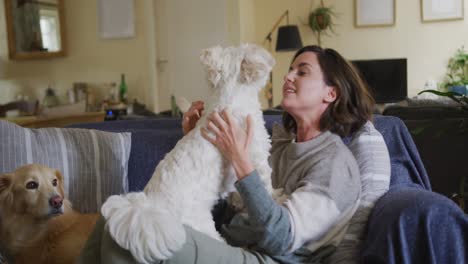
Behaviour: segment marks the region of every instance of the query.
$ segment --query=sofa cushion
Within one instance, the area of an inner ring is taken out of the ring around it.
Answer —
[[[351,220],[343,240],[331,258],[331,263],[352,263],[358,258],[361,245],[365,238],[365,232],[368,218],[377,200],[387,192],[389,188],[391,174],[390,159],[387,147],[382,135],[376,130],[371,122],[367,122],[363,127],[352,136],[352,140],[348,146],[355,158],[359,167],[362,187],[361,190],[361,197],[358,208]]]
[[[129,122],[127,127],[124,126],[127,121],[122,121],[121,124],[114,124],[118,121],[111,121],[83,124],[74,124],[68,127],[81,128],[91,128],[109,132],[130,132],[132,145],[128,165],[128,177],[129,191],[132,192],[142,191],[151,178],[154,171],[159,162],[164,158],[167,153],[171,151],[183,135],[179,120],[175,119],[171,125],[179,124],[178,128],[168,128],[163,125],[158,125],[158,119],[142,120],[145,125],[143,126],[137,122]]]
[[[6,121],[0,121],[0,173],[10,172],[23,165],[33,163],[38,163],[60,170],[64,176],[64,185],[66,193],[75,208],[82,212],[97,212],[107,197],[113,194],[124,193],[128,191],[128,181],[127,177],[129,156],[131,147],[131,133],[112,133],[86,129],[56,128],[28,129]]]

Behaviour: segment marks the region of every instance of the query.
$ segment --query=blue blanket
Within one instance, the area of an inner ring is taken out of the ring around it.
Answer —
[[[391,177],[391,186],[402,185],[411,185],[423,188],[427,190],[431,190],[429,178],[420,157],[416,147],[411,136],[403,122],[398,117],[374,115],[374,124],[376,128],[383,136],[389,150],[391,161],[391,168],[392,172]]]
[[[392,167],[391,186],[390,191],[378,201],[370,217],[368,225],[368,231],[362,253],[362,263],[385,263],[389,264],[410,263],[468,263],[468,217],[456,204],[444,196],[431,192],[430,182],[418,152],[409,132],[403,122],[395,117],[375,116],[375,127],[382,133],[389,149]]]

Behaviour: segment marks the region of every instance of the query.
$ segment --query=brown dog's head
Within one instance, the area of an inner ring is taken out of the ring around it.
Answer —
[[[59,171],[42,165],[35,164],[31,164],[19,168],[11,173],[0,175],[0,206],[5,210],[12,214],[26,214],[36,218],[46,218],[58,215],[63,213],[63,202],[64,196],[63,181],[63,177]]]

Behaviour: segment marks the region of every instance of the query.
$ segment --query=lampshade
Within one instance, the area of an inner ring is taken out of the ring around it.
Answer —
[[[295,25],[285,25],[287,26],[282,26],[278,28],[278,31],[276,47],[276,51],[293,51],[299,49],[303,47],[301,38],[299,32],[298,27]]]

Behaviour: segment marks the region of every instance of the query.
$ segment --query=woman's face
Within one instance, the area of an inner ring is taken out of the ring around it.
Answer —
[[[321,115],[328,105],[330,103],[334,101],[336,97],[335,89],[333,87],[327,86],[324,80],[322,71],[319,64],[316,54],[313,52],[304,52],[295,59],[291,65],[289,71],[284,78],[282,106],[287,112],[294,116],[308,115]]]

